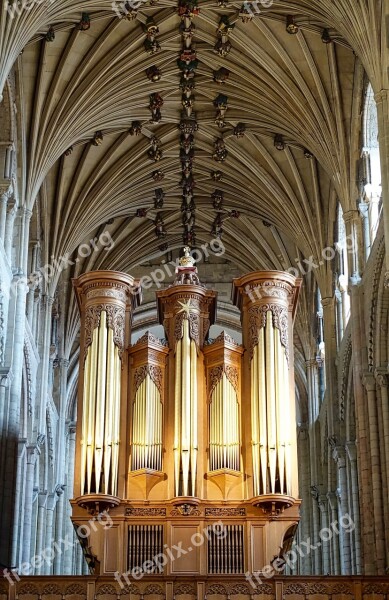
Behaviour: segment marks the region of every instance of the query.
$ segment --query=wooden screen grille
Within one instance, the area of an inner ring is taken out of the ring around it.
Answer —
[[[223,532],[219,531],[213,531],[210,527],[208,537],[208,574],[238,574],[244,572],[244,548],[243,525],[224,525]]]
[[[158,574],[163,572],[163,568],[159,568],[154,559],[157,555],[163,552],[163,525],[129,525],[129,569],[140,568],[145,574]],[[146,561],[152,561],[154,566],[147,562],[145,570],[142,565],[145,565]]]

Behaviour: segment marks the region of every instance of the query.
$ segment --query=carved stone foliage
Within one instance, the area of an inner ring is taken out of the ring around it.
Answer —
[[[99,304],[97,305],[87,307],[85,314],[85,333],[84,360],[86,357],[87,351],[93,340],[93,332],[100,324],[101,315],[102,311],[105,311],[107,315],[107,326],[113,330],[113,340],[116,346],[118,347],[120,356],[122,355],[124,348],[125,311],[125,307],[108,304]]]
[[[166,516],[166,508],[156,507],[146,507],[142,508],[134,507],[128,507],[125,511],[125,515],[128,516],[145,517],[149,517]]]
[[[243,507],[209,507],[205,509],[205,516],[220,517],[229,517],[246,516],[246,509]]]
[[[236,367],[228,365],[220,365],[212,368],[209,375],[210,383],[210,396],[211,396],[215,388],[222,378],[224,373],[228,380],[234,388],[237,393],[238,391],[238,370]]]
[[[266,304],[259,306],[252,306],[249,310],[249,334],[250,356],[252,357],[254,347],[259,343],[259,333],[260,329],[264,328],[266,324],[266,315],[269,310],[272,314],[273,326],[279,330],[281,343],[285,350],[287,360],[289,360],[289,349],[288,326],[288,312],[286,308],[277,304]]]
[[[162,370],[160,367],[148,364],[140,367],[136,368],[134,375],[134,383],[135,391],[136,393],[145,378],[149,375],[151,379],[157,387],[161,396],[163,395],[163,385]]]

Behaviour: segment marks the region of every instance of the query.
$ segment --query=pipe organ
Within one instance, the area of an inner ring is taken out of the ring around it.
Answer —
[[[157,311],[167,339],[160,340],[148,331],[135,344],[130,345],[132,313],[141,299],[137,281],[122,273],[99,271],[82,275],[74,283],[81,314],[80,361],[75,498],[72,502],[72,519],[75,526],[82,525],[103,511],[109,511],[112,526],[94,526],[83,545],[89,558],[93,557],[92,571],[99,574],[143,572],[158,579],[180,576],[227,576],[247,572],[259,572],[287,549],[299,520],[293,357],[293,327],[300,282],[288,273],[271,271],[251,273],[233,281],[233,301],[241,312],[243,345],[238,344],[229,333],[223,332],[215,339],[210,338],[210,328],[216,317],[217,293],[201,284],[193,260],[187,247],[177,267],[175,283],[157,292]],[[191,549],[175,560],[154,561],[154,557],[178,546]]]

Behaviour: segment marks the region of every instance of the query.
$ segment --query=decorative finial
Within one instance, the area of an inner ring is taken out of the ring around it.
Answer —
[[[181,257],[179,262],[180,266],[187,267],[193,267],[195,262],[194,258],[191,256],[190,251],[190,247],[186,245],[183,249],[184,255],[185,256]]]

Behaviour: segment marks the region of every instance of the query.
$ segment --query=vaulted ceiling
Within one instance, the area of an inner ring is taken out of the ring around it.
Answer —
[[[191,168],[195,209],[190,216],[197,246],[210,241],[221,226],[227,261],[241,272],[261,268],[287,269],[302,257],[320,259],[322,249],[332,244],[338,199],[346,211],[356,206],[361,114],[366,78],[379,92],[383,75],[381,46],[382,0],[279,0],[253,3],[253,20],[242,19],[242,3],[233,1],[199,0],[189,47],[199,62],[194,70],[194,88],[188,95],[193,103],[191,115],[185,113],[180,85],[183,73],[177,62],[185,46],[177,0],[140,1],[135,19],[119,18],[114,9],[128,12],[121,4],[104,0],[57,0],[21,3],[3,11],[0,27],[0,83],[6,94],[9,71],[16,64],[16,86],[19,96],[19,125],[25,145],[19,150],[24,160],[19,186],[24,203],[32,209],[38,199],[46,240],[44,263],[72,252],[81,244],[107,228],[116,244],[110,252],[98,252],[74,265],[74,274],[87,268],[108,268],[130,271],[147,261],[159,261],[170,251],[182,247],[184,231],[180,121],[196,117]],[[325,262],[314,271],[324,294],[331,288],[333,266]],[[217,127],[217,99],[220,94],[227,97],[224,128]],[[161,119],[151,123],[150,94],[160,106]],[[151,82],[145,71],[153,65],[160,69],[161,79]],[[232,43],[226,57],[214,49],[217,42]],[[285,31],[289,14],[299,30],[294,35]],[[230,72],[224,84],[214,80],[221,67]],[[221,206],[214,203],[215,189],[224,194]],[[150,18],[159,29],[155,38],[150,34]],[[162,157],[156,162],[148,153],[161,149]],[[282,136],[283,149],[275,148],[274,136]],[[161,50],[152,54],[149,42],[157,41]],[[156,196],[163,189],[163,205],[156,204]],[[214,143],[222,139],[221,155]],[[244,136],[236,135],[244,124]],[[163,173],[163,180],[155,176],[155,171]]]

